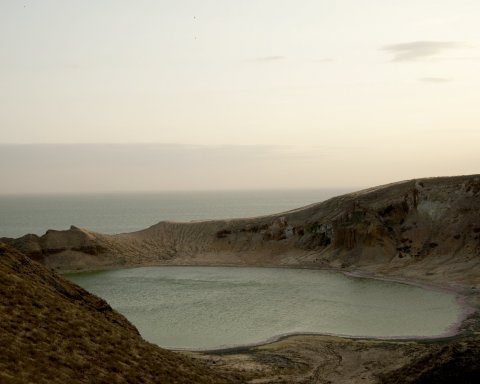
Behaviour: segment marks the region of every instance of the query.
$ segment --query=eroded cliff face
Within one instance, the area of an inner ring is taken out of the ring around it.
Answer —
[[[390,274],[400,271],[407,276],[420,274],[424,277],[449,274],[458,279],[466,272],[470,283],[480,283],[475,275],[480,261],[480,175],[422,179],[391,184],[337,197],[324,202],[280,214],[255,218],[182,223],[162,222],[142,231],[117,235],[104,235],[73,227],[66,231],[49,231],[43,236],[28,235],[18,239],[3,239],[47,266],[65,270],[136,265],[169,264],[294,265],[351,269]]]

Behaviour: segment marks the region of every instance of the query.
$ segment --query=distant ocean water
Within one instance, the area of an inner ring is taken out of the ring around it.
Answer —
[[[41,235],[48,229],[67,229],[72,225],[107,234],[127,232],[143,229],[163,220],[182,221],[234,218],[250,217],[282,212],[325,200],[335,196],[352,191],[354,189],[321,189],[317,190],[232,191],[215,191],[97,194],[71,195],[42,195],[0,196],[0,237],[18,237],[28,233]]]

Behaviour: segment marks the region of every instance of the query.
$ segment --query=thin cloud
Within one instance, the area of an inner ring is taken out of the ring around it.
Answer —
[[[462,42],[442,41],[416,41],[412,42],[384,46],[381,50],[393,54],[392,61],[396,62],[407,61],[412,61],[431,57],[440,54],[447,50],[464,47],[466,45]]]
[[[420,78],[419,81],[430,83],[446,83],[451,81],[452,80],[448,78],[436,77],[422,77],[424,78]]]

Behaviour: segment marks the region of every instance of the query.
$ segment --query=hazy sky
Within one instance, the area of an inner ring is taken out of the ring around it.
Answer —
[[[289,1],[285,0],[57,1],[0,1],[0,170],[4,182],[0,184],[0,193],[36,192],[93,191],[155,189],[289,188],[347,186],[365,186],[421,176],[480,173],[480,0],[317,0]]]

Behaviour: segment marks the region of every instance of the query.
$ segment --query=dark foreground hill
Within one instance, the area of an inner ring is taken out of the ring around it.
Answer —
[[[143,340],[134,326],[114,310],[103,300],[90,294],[81,288],[65,280],[41,265],[0,243],[0,383],[208,383],[226,383],[231,381],[223,378],[200,362],[176,353],[164,350]]]

